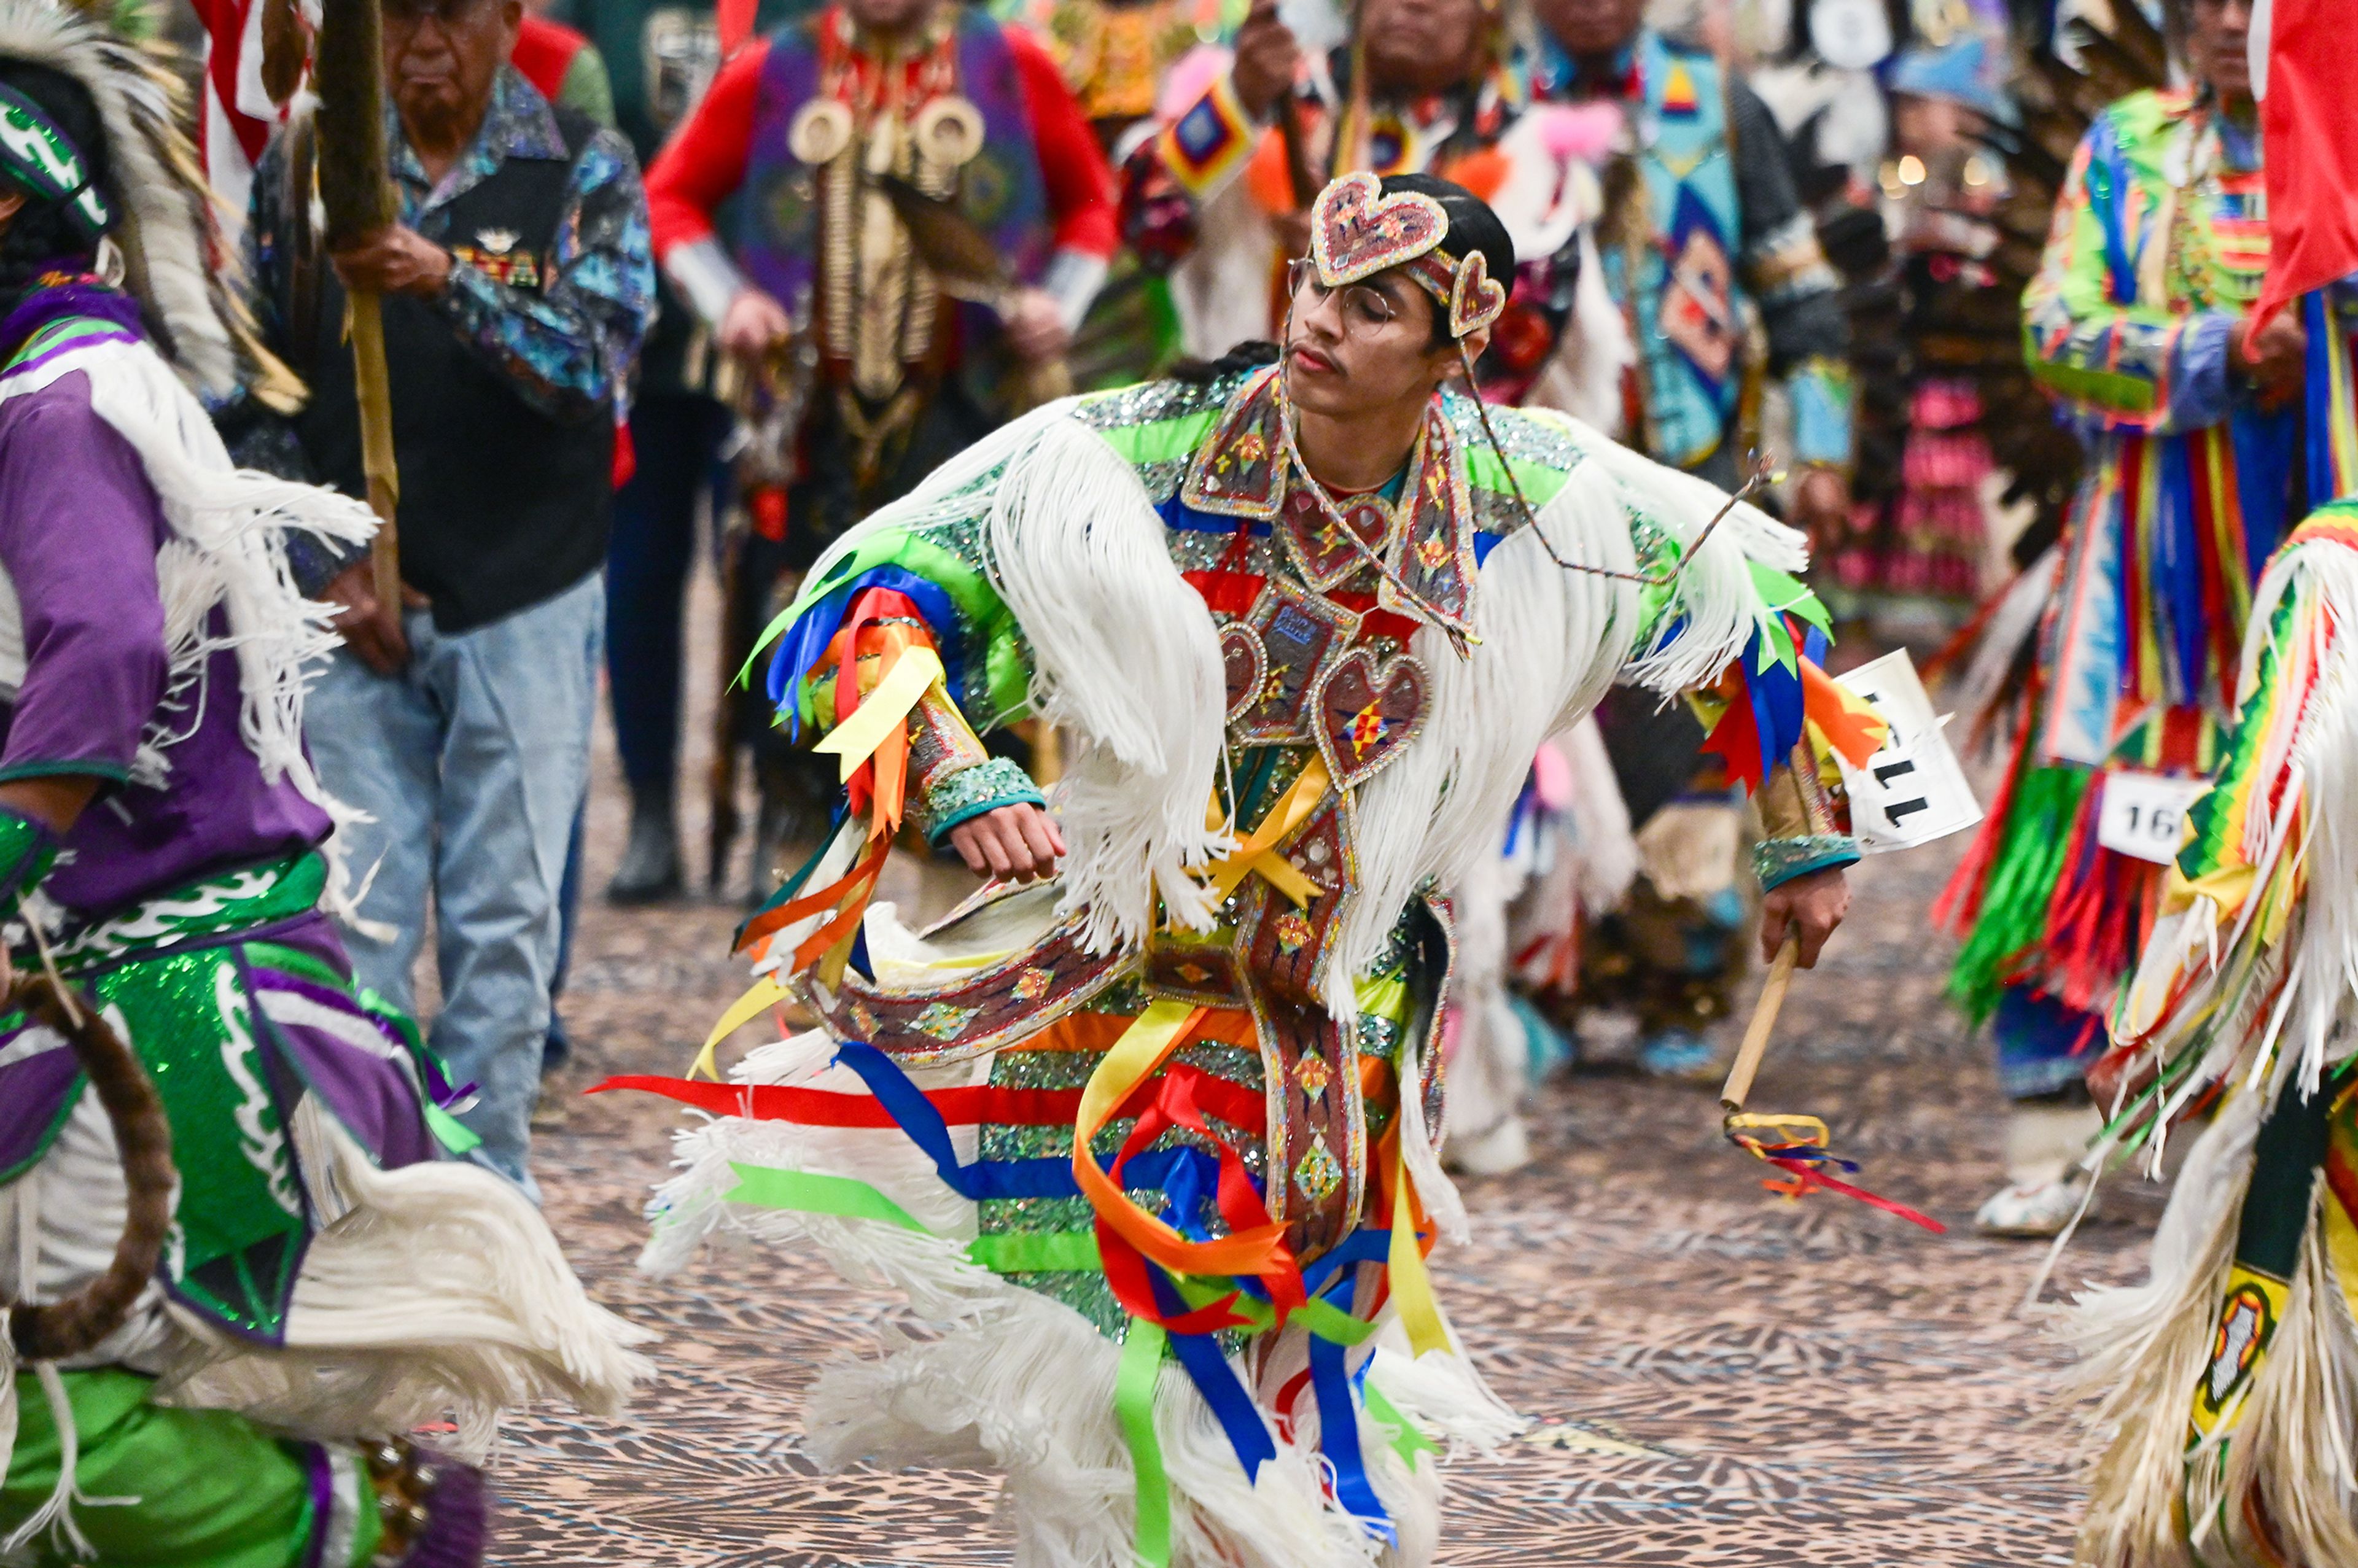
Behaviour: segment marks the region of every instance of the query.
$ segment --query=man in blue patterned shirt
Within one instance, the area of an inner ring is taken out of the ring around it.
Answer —
[[[288,200],[287,146],[275,146],[258,167],[249,239],[269,338],[312,387],[295,433],[315,477],[355,495],[364,493],[352,360],[342,330],[346,286],[381,294],[392,386],[404,604],[378,604],[365,561],[300,561],[348,641],[311,697],[308,739],[329,789],[372,817],[351,830],[355,865],[377,869],[349,940],[359,979],[406,1010],[428,901],[435,910],[443,1003],[430,1043],[479,1098],[464,1119],[481,1140],[475,1157],[531,1190],[527,1147],[559,939],[559,891],[571,825],[586,782],[616,437],[654,294],[647,213],[633,154],[620,135],[547,102],[507,62],[522,16],[521,0],[385,0],[391,168],[400,198],[399,222],[307,268],[303,201]]]

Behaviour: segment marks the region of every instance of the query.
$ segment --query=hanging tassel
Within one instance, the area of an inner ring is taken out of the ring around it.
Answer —
[[[67,1390],[55,1362],[37,1362],[36,1369],[59,1443],[59,1476],[49,1499],[0,1544],[0,1557],[14,1559],[46,1531],[54,1549],[82,1562],[96,1558],[96,1548],[81,1531],[72,1515],[72,1507],[135,1507],[142,1499],[135,1497],[91,1497],[81,1492],[76,1478],[79,1462],[78,1431]],[[15,1416],[13,1353],[9,1357],[8,1423],[13,1449]]]

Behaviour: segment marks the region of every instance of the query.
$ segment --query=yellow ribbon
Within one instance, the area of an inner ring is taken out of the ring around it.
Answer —
[[[787,1000],[792,993],[773,974],[763,976],[725,1011],[707,1038],[687,1076],[692,1079],[699,1072],[719,1082],[715,1052],[719,1042],[765,1011]]]
[[[1452,1347],[1442,1320],[1425,1260],[1417,1240],[1411,1194],[1412,1181],[1406,1158],[1405,1130],[1394,1140],[1398,1147],[1388,1265],[1389,1280],[1396,1312],[1410,1338],[1412,1356],[1420,1357],[1431,1351],[1449,1351]],[[1414,1085],[1403,1083],[1402,1095],[1414,1092]]]
[[[895,728],[905,723],[909,714],[945,673],[938,657],[930,648],[916,643],[903,649],[888,672],[845,720],[838,724],[813,748],[815,752],[839,757],[839,782],[849,783],[859,765],[875,752]]]
[[[1087,1151],[1088,1141],[1134,1090],[1176,1046],[1184,1029],[1200,1009],[1184,1001],[1159,1000],[1152,1002],[1135,1017],[1097,1065],[1086,1086],[1076,1118],[1077,1150]]]
[[[1206,878],[1217,899],[1227,899],[1249,874],[1260,874],[1296,904],[1304,906],[1324,890],[1275,851],[1273,846],[1297,828],[1320,804],[1332,783],[1323,758],[1314,752],[1292,786],[1241,844],[1206,867]],[[1207,825],[1219,826],[1217,799],[1207,808]]]

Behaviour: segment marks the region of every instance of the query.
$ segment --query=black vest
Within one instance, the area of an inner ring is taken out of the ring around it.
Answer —
[[[614,426],[610,408],[566,422],[533,407],[458,334],[448,318],[428,301],[389,294],[381,301],[389,366],[399,491],[398,521],[402,576],[431,600],[437,628],[453,633],[481,625],[562,592],[603,564],[611,518]],[[511,270],[510,286],[538,292],[551,271],[570,167],[596,128],[589,119],[559,107],[555,115],[567,149],[564,159],[508,157],[495,172],[445,208],[444,243],[477,253]],[[321,266],[315,363],[305,368],[312,395],[297,430],[316,475],[347,494],[365,498],[352,361],[343,330],[345,296],[331,269]]]

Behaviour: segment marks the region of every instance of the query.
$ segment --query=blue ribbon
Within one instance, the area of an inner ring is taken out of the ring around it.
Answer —
[[[2204,620],[2190,453],[2185,440],[2162,442],[2158,463],[2160,492],[2155,503],[2155,542],[2151,573],[2154,604],[2150,607],[2163,629],[2169,655],[2165,693],[2173,703],[2192,701],[2199,690],[2204,662],[2203,636]]]
[[[1219,1422],[1249,1481],[1257,1481],[1261,1465],[1276,1457],[1275,1444],[1255,1403],[1236,1375],[1213,1335],[1170,1335],[1168,1344]],[[1167,1316],[1175,1317],[1187,1309],[1163,1271],[1149,1261],[1145,1268],[1158,1308]]]
[[[1177,491],[1158,510],[1167,526],[1179,531],[1217,533],[1233,535],[1242,520],[1234,516],[1207,514],[1186,505]],[[1254,521],[1248,524],[1250,535],[1257,538],[1268,537],[1273,533],[1273,524],[1268,521]]]
[[[2293,476],[2300,457],[2306,424],[2312,440],[2324,438],[2313,427],[2324,411],[2318,406],[2324,394],[2312,392],[2307,408],[2266,413],[2253,406],[2232,409],[2227,427],[2234,452],[2234,488],[2243,523],[2245,568],[2249,579],[2255,583],[2286,533]],[[2229,353],[2240,351],[2231,344]]]
[[[2333,473],[2331,422],[2336,416],[2332,406],[2330,355],[2345,352],[2344,337],[2329,317],[2325,290],[2319,289],[2303,296],[2300,304],[2307,337],[2305,355],[2305,414],[2309,504],[2313,507],[2339,497]]]
[[[968,1200],[1081,1196],[1068,1159],[1050,1158],[960,1162],[945,1119],[925,1096],[883,1052],[866,1043],[844,1042],[836,1059],[852,1069],[914,1143],[932,1160],[943,1182]],[[1174,1226],[1199,1239],[1206,1234],[1198,1217],[1204,1197],[1217,1189],[1217,1159],[1206,1150],[1176,1145],[1132,1158],[1120,1178],[1126,1188],[1163,1190],[1173,1207]],[[1099,1164],[1110,1169],[1112,1155],[1098,1155]]]
[[[2128,304],[2136,297],[2135,268],[2127,252],[2118,198],[2126,177],[2124,156],[2109,118],[2100,114],[2093,128],[2093,145],[2086,176],[2090,204],[2104,232],[2108,275],[2107,290],[2111,304]]]
[[[1313,1388],[1320,1416],[1321,1448],[1335,1471],[1335,1496],[1369,1534],[1394,1543],[1398,1534],[1384,1507],[1375,1495],[1359,1443],[1356,1390],[1347,1366],[1346,1346],[1312,1336],[1308,1347]]]

